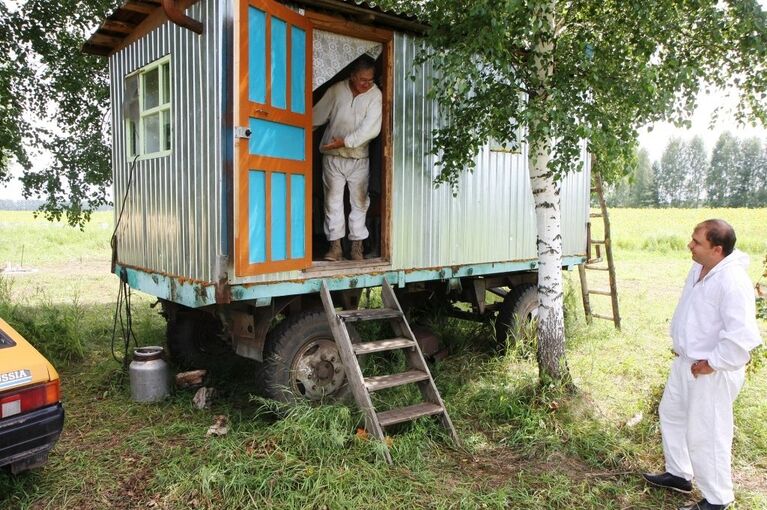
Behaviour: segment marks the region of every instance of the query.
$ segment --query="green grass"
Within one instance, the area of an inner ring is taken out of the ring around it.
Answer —
[[[210,411],[193,408],[191,391],[178,390],[164,403],[151,405],[132,403],[125,373],[111,355],[112,316],[118,281],[108,270],[110,228],[68,232],[55,250],[36,238],[48,227],[21,214],[0,213],[0,237],[30,244],[29,250],[48,254],[37,261],[38,273],[0,279],[0,314],[49,355],[61,373],[67,417],[64,433],[44,469],[14,477],[0,472],[0,508],[100,509],[105,508],[220,509],[254,508],[357,509],[375,508],[606,509],[671,509],[683,504],[685,497],[646,488],[637,473],[663,468],[656,410],[671,358],[667,327],[690,261],[683,247],[694,223],[713,215],[732,220],[754,263],[752,277],[761,274],[759,264],[767,250],[763,237],[767,209],[711,211],[614,211],[612,215],[623,327],[619,333],[607,322],[584,324],[577,273],[567,273],[568,364],[579,391],[572,396],[538,385],[535,359],[525,347],[500,357],[492,354],[492,326],[435,316],[429,322],[451,348],[451,355],[432,369],[464,445],[454,448],[435,424],[427,420],[393,430],[393,467],[382,462],[378,445],[355,434],[362,421],[357,409],[341,406],[287,408],[256,396],[255,363],[242,363],[237,372],[212,374],[211,384],[220,392]],[[737,428],[734,449],[737,500],[734,510],[767,508],[767,365],[763,361],[755,365],[736,405]],[[148,305],[154,300],[135,294],[134,303],[135,330],[141,345],[161,343],[164,333],[163,319]],[[205,437],[216,414],[228,416],[231,431],[224,437]],[[372,362],[371,370],[388,369],[402,361],[397,358]],[[406,390],[387,396],[399,403],[413,397]],[[606,312],[609,301],[593,298],[594,309]],[[7,233],[21,224],[28,224],[31,234]],[[80,272],[78,255],[94,263]],[[641,414],[641,419],[631,427],[626,423]],[[369,329],[362,336],[380,333]]]

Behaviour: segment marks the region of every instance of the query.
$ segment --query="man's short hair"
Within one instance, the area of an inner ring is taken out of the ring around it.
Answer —
[[[350,71],[352,75],[361,71],[372,69],[375,70],[376,63],[374,59],[367,54],[363,54],[355,60],[352,64]]]
[[[736,241],[735,231],[731,225],[725,221],[720,219],[709,219],[698,224],[694,230],[705,229],[705,236],[712,246],[721,246],[725,257],[731,254],[734,249]]]

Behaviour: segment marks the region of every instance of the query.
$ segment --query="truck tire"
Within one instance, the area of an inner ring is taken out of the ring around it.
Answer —
[[[290,316],[277,325],[267,338],[262,375],[265,396],[281,402],[295,402],[301,400],[316,401],[347,401],[352,395],[347,383],[344,367],[338,351],[325,313],[318,311],[304,311],[294,316]],[[357,341],[356,332],[349,328],[352,341]]]
[[[537,286],[533,284],[528,283],[513,287],[509,293],[505,296],[495,321],[496,338],[497,348],[502,352],[506,350],[508,333],[515,333],[519,319],[529,322],[537,317],[539,304],[538,299]],[[517,338],[513,338],[508,339],[511,345],[515,344]]]
[[[168,319],[166,331],[166,341],[171,360],[181,369],[213,369],[224,366],[235,359],[235,355],[230,346],[225,340],[222,324],[216,317],[207,313],[193,310],[179,310]]]

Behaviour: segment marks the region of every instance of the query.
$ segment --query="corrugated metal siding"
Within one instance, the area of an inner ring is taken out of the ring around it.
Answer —
[[[423,268],[461,264],[515,260],[536,258],[535,245],[536,233],[534,207],[527,168],[527,153],[511,154],[481,150],[475,171],[462,174],[459,179],[459,192],[455,198],[447,185],[434,189],[433,180],[436,175],[433,156],[429,156],[431,133],[438,121],[435,104],[426,98],[430,69],[419,69],[413,81],[410,76],[420,39],[399,33],[395,37],[395,83],[393,113],[394,170],[393,181],[393,269]],[[582,172],[568,176],[562,183],[562,207],[563,255],[583,254],[585,247],[585,226],[588,216],[589,172]]]
[[[110,59],[112,101],[114,193],[116,215],[120,210],[130,176],[130,161],[126,161],[125,132],[122,110],[124,88],[123,81],[126,75],[166,55],[171,54],[172,108],[172,152],[170,156],[138,161],[133,172],[133,180],[119,228],[118,254],[120,263],[163,273],[210,282],[218,280],[217,260],[221,252],[222,238],[226,233],[222,231],[223,139],[224,94],[222,88],[224,81],[225,30],[228,2],[204,0],[197,3],[188,11],[188,15],[203,22],[205,33],[201,36],[168,22],[114,55]]]

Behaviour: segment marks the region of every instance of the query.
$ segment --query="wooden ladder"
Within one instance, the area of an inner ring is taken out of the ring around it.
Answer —
[[[615,267],[612,249],[609,217],[605,200],[601,176],[594,171],[593,176],[593,186],[592,190],[597,196],[601,212],[597,213],[590,213],[590,218],[602,218],[604,229],[604,239],[592,239],[591,220],[587,224],[587,259],[585,263],[578,265],[585,316],[588,324],[592,323],[592,318],[596,318],[613,321],[615,328],[620,330],[621,324],[618,301],[618,296]],[[609,278],[609,289],[591,289],[588,284],[587,277],[587,271],[607,271]],[[590,295],[602,295],[611,297],[611,303],[612,315],[594,313],[591,308]],[[606,266],[600,263],[604,261],[603,254],[606,259]],[[592,247],[593,247],[596,255],[592,257]],[[604,255],[601,248],[604,247]]]
[[[344,365],[347,379],[357,404],[364,414],[367,432],[383,442],[386,461],[392,463],[391,455],[386,444],[383,429],[388,426],[413,420],[426,416],[436,416],[456,445],[461,444],[426,363],[420,348],[390,285],[385,279],[382,288],[383,308],[337,311],[326,283],[322,282],[321,297],[333,335]],[[358,356],[393,350],[404,350],[407,362],[407,370],[401,373],[368,377],[363,375]],[[378,412],[372,403],[371,392],[407,384],[417,384],[423,400],[414,405]],[[389,320],[396,338],[352,343],[347,327],[348,323],[374,320]]]

